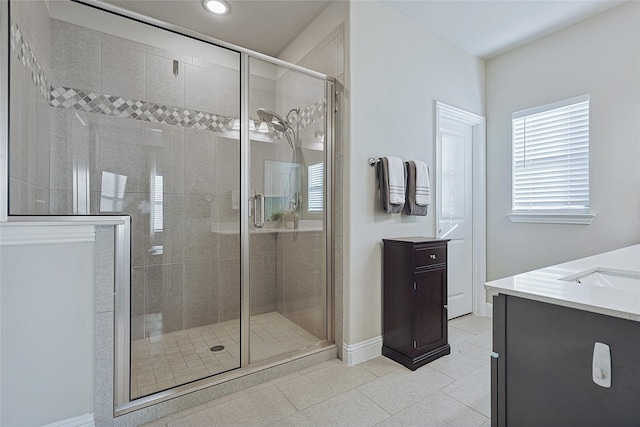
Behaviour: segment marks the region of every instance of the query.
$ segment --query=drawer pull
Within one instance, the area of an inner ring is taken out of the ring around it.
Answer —
[[[431,259],[435,260],[436,259],[436,255],[435,254],[431,254],[430,257]]]

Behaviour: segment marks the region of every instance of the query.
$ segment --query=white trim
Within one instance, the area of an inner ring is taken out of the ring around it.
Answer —
[[[507,215],[512,223],[534,223],[557,224],[570,224],[587,225],[591,224],[596,215],[592,214],[571,214],[549,213],[512,213]]]
[[[48,424],[43,427],[91,427],[95,426],[93,413],[89,413],[83,415]]]
[[[478,316],[486,316],[486,294],[484,290],[484,284],[486,280],[486,119],[479,115],[436,101],[436,124],[435,128],[436,146],[436,159],[438,159],[440,119],[445,118],[473,126],[473,189],[473,210],[472,214],[473,222],[473,313]],[[434,235],[437,235],[437,229],[440,219],[440,208],[435,206],[436,217]]]
[[[486,303],[486,316],[490,318],[493,318],[493,304],[491,303]]]
[[[377,357],[382,354],[382,335],[374,338],[350,345],[345,343],[343,346],[343,360],[350,366],[356,365]]]
[[[9,43],[7,38],[9,33],[8,14],[8,2],[4,1],[0,3],[0,178],[0,222],[6,222],[8,213],[8,193],[9,178],[8,159],[8,110],[9,98],[8,94],[9,80]]]
[[[54,225],[40,226],[21,224],[21,225],[5,223],[0,224],[0,246],[27,245],[54,244],[80,243],[95,242],[95,228],[91,225]]]

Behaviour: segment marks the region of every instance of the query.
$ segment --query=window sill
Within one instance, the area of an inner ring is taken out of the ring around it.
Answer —
[[[534,223],[557,224],[567,224],[590,225],[595,217],[595,214],[578,214],[546,213],[512,213],[508,215],[511,222],[518,223]]]

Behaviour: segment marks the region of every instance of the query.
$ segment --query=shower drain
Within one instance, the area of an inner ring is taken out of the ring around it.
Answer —
[[[218,352],[224,350],[225,347],[222,345],[217,345],[210,348],[210,351],[214,352]]]

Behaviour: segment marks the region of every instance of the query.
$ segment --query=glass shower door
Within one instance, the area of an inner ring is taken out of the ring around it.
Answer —
[[[148,183],[139,203],[132,205],[134,234],[131,297],[131,399],[137,398],[225,372],[240,367],[240,154],[239,131],[236,124],[239,119],[239,53],[189,39],[187,46],[204,54],[184,57],[188,51],[168,53],[177,60],[157,59],[158,64],[148,71],[153,59],[146,58],[147,68],[147,97],[175,88],[176,101],[157,99],[161,114],[171,118],[169,124],[146,124],[144,156]]]
[[[250,362],[254,363],[314,346],[327,339],[326,231],[325,222],[325,151],[324,140],[326,121],[325,81],[251,57],[249,65],[250,73],[249,109],[250,121],[250,192],[254,213],[249,228],[250,256]]]

